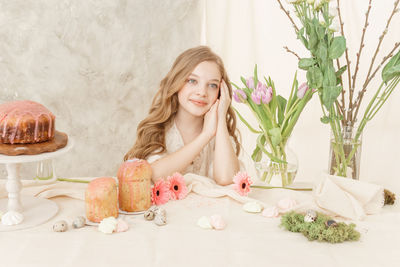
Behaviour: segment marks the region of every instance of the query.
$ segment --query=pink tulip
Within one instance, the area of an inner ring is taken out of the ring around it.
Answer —
[[[267,89],[266,85],[258,82],[257,87],[255,91],[254,90],[251,96],[253,101],[258,105],[262,102],[262,103],[267,104],[272,100],[272,96],[273,92],[272,93],[272,88],[270,87]]]
[[[259,91],[254,91],[253,93],[252,91],[251,97],[254,103],[256,103],[258,106],[261,102],[261,97],[262,99],[261,92]]]
[[[262,96],[262,102],[266,104],[268,104],[272,99],[273,94],[272,87],[269,87],[269,88],[265,90],[265,92]]]
[[[233,97],[236,102],[240,103],[244,103],[244,100],[248,99],[247,98],[247,96],[244,91],[243,91],[239,89],[238,89],[234,91],[233,92]]]
[[[253,77],[249,77],[246,81],[246,84],[248,88],[253,90],[254,88],[254,79]]]
[[[304,96],[307,90],[309,89],[306,82],[305,82],[303,83],[302,83],[298,89],[297,93],[297,97],[300,99],[302,99]]]
[[[260,82],[258,82],[256,89],[256,90],[265,91],[266,91],[266,85]]]

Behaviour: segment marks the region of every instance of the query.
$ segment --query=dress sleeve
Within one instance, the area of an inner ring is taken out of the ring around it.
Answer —
[[[151,155],[146,159],[149,164],[150,162],[150,164],[165,156],[167,154],[163,153],[161,154],[153,154]]]

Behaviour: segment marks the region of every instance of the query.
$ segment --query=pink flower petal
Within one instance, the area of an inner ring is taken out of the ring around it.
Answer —
[[[167,178],[169,185],[170,194],[171,198],[172,199],[176,200],[177,199],[181,199],[185,198],[188,193],[188,190],[186,186],[184,178],[180,173],[177,172]]]
[[[153,185],[151,194],[152,200],[153,205],[161,205],[167,203],[170,198],[169,185],[164,179],[160,179]]]
[[[234,177],[233,179],[234,183],[233,187],[235,191],[239,193],[242,196],[247,196],[251,189],[250,186],[253,183],[250,176],[245,172],[238,172]]]

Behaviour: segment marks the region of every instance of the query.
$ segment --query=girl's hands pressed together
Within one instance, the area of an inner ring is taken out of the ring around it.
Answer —
[[[210,110],[205,114],[204,119],[202,133],[206,134],[208,136],[207,137],[211,138],[215,136],[217,128],[218,119],[218,115],[217,112],[219,109],[219,102],[221,102],[217,99],[215,103],[211,106]]]
[[[229,94],[228,87],[225,81],[223,80],[222,79],[220,86],[220,95],[218,109],[218,125],[222,124],[225,125],[226,125],[226,115],[228,110],[231,103],[231,99]]]

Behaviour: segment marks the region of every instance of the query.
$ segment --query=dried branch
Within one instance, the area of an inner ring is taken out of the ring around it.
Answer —
[[[366,30],[369,24],[368,21],[369,14],[371,9],[371,4],[372,0],[369,0],[368,9],[365,16],[365,21],[362,34],[359,50],[357,54],[357,59],[355,67],[355,71],[353,76],[352,93],[351,98],[352,100],[354,90],[355,88],[356,78],[358,71],[359,67],[359,63],[362,50],[365,45],[364,44],[364,39]]]
[[[389,25],[394,14],[398,11],[397,8],[398,3],[399,5],[399,0],[396,0],[394,3],[394,7],[390,16],[387,22],[386,26],[384,30],[379,38],[379,41],[375,52],[373,57],[372,58],[371,62],[366,79],[363,86],[363,90],[365,89],[371,79],[370,78],[371,71],[373,67],[376,57],[379,51],[380,46],[383,40],[385,35],[387,34]]]
[[[292,24],[295,29],[296,33],[299,31],[299,28],[298,28],[290,15],[290,12],[284,8],[280,0],[277,0],[277,1],[279,4],[281,9],[283,10],[290,20]]]
[[[385,56],[372,74],[367,82],[367,85],[374,77],[377,72],[380,68],[385,63],[387,59],[391,58],[396,50],[400,45],[400,42],[396,42],[392,50]],[[355,103],[356,105],[356,109],[355,113],[354,118],[357,116],[361,102],[367,86],[363,86],[362,92],[361,90]]]
[[[299,61],[301,59],[299,55],[293,51],[291,50],[286,46],[282,47],[285,48],[287,52],[288,52],[296,56],[298,59]]]
[[[352,95],[351,86],[351,73],[350,62],[348,54],[348,50],[347,46],[345,51],[347,66],[348,76],[349,88],[350,92],[349,97],[349,106],[351,110],[351,108],[353,104],[350,95]],[[344,24],[342,20],[340,9],[340,0],[337,0],[337,8],[339,20],[341,28],[341,32],[342,36],[345,36],[343,26]],[[347,119],[350,121],[352,121],[352,115],[348,110]]]

